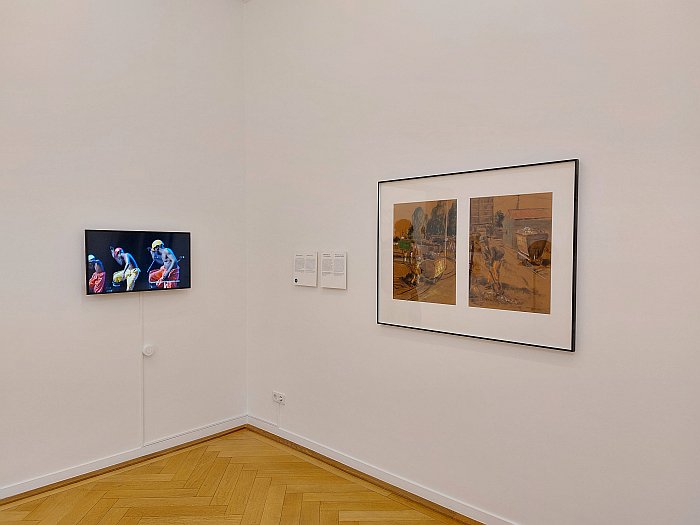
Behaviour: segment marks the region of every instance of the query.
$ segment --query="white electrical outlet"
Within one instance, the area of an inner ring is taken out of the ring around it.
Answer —
[[[286,400],[286,395],[283,393],[275,391],[273,391],[272,398],[274,402],[279,404],[281,405],[285,404]]]

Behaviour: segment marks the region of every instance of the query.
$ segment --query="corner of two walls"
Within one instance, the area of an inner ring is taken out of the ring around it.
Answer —
[[[691,226],[697,223],[697,115],[689,106],[698,77],[692,54],[697,7],[676,2],[673,9],[643,5],[631,13],[612,4],[526,6],[514,1],[486,8],[460,1],[300,2],[280,1],[181,3],[128,1],[113,5],[9,3],[0,8],[1,114],[3,259],[13,266],[2,283],[2,421],[0,449],[10,452],[0,475],[2,488],[141,451],[142,441],[154,441],[249,413],[259,423],[380,476],[428,495],[452,508],[484,510],[484,519],[543,525],[592,523],[604,516],[609,523],[694,523],[700,520],[694,501],[700,459],[697,455],[698,422],[688,419],[698,398],[695,306],[684,285],[695,281],[690,264],[674,264],[657,280],[659,259],[639,256],[652,239],[664,239],[662,254],[681,246],[684,261],[699,258]],[[376,326],[375,321],[376,181],[382,179],[580,156],[578,351],[571,355]],[[89,227],[187,229],[193,233],[193,286],[178,303],[165,293],[144,297],[144,339],[160,347],[152,361],[144,362],[146,431],[142,436],[139,296],[84,297],[82,230]],[[347,249],[349,290],[298,289],[288,284],[295,249]],[[270,396],[273,389],[287,393],[287,404],[279,413]]]

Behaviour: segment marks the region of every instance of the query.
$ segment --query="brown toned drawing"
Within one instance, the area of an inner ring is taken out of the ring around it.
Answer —
[[[469,261],[469,306],[544,314],[550,314],[551,296],[552,206],[552,192],[470,198]]]
[[[456,305],[456,279],[455,268],[456,246],[457,200],[434,201],[394,204],[393,264],[393,299]]]

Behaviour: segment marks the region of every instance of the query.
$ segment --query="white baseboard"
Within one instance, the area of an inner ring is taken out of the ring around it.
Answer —
[[[517,525],[511,521],[386,471],[307,438],[281,428],[269,421],[252,416],[242,415],[149,442],[143,446],[66,469],[0,488],[0,499],[5,498],[114,465],[234,428],[248,423],[254,426],[312,450],[364,473],[407,491],[466,516],[482,522],[487,525]]]
[[[449,509],[488,525],[516,525],[515,523],[506,519],[454,498],[428,488],[424,486],[383,470],[331,448],[289,431],[280,428],[275,424],[266,420],[249,415],[248,420],[249,424],[300,445],[348,466]]]
[[[183,432],[147,443],[143,446],[89,462],[73,467],[41,476],[14,484],[0,487],[0,499],[9,497],[45,486],[77,476],[98,470],[169,448],[237,427],[247,423],[247,416],[242,415]]]

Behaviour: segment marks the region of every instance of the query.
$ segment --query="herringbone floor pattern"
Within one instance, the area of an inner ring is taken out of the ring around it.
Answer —
[[[241,430],[160,457],[0,507],[0,525],[37,525],[296,525],[433,525],[459,523],[281,444],[248,430]]]

